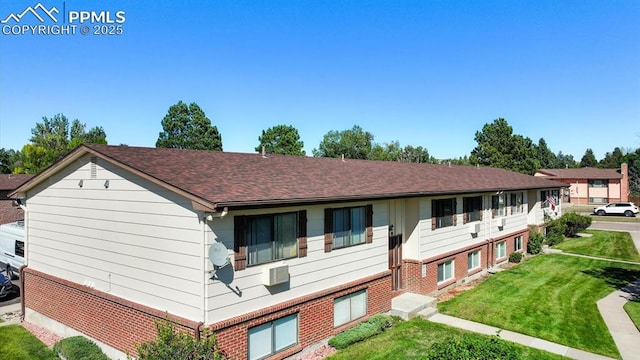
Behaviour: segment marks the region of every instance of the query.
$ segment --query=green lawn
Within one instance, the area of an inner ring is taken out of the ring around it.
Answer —
[[[640,256],[629,233],[625,232],[606,231],[594,230],[586,230],[585,233],[592,234],[592,237],[587,237],[571,238],[567,239],[561,243],[554,246],[554,248],[562,250],[565,252],[606,258],[640,262]]]
[[[0,360],[27,360],[38,359],[38,360],[59,359],[56,355],[26,329],[19,325],[9,325],[0,327]]]
[[[424,359],[428,349],[431,344],[453,337],[460,337],[465,331],[444,325],[430,322],[419,318],[415,318],[409,321],[400,323],[392,328],[375,337],[348,347],[327,358],[329,360],[341,360],[376,359],[385,360]],[[563,359],[563,357],[543,351],[516,344],[514,345],[519,353],[518,359],[551,359]],[[468,333],[472,336],[480,338],[488,336],[474,333]]]
[[[483,283],[447,302],[439,304],[439,310],[443,313],[506,329],[592,352],[614,357],[620,356],[609,332],[596,307],[596,302],[614,290],[623,287],[640,276],[640,266],[623,264],[561,255],[541,255],[530,259],[512,269],[495,274]]]
[[[627,302],[624,306],[624,308],[627,313],[631,319],[634,323],[636,327],[640,330],[640,299],[635,299],[635,300]]]

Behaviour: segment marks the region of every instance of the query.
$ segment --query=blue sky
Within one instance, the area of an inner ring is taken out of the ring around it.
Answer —
[[[640,148],[640,0],[563,1],[331,1],[76,1],[40,0],[42,6],[67,11],[94,11],[125,12],[122,35],[0,35],[0,147],[18,149],[28,142],[35,123],[61,112],[88,125],[104,127],[109,143],[154,147],[167,109],[179,101],[198,103],[221,133],[225,151],[253,152],[262,130],[283,123],[298,128],[308,156],[329,130],[346,130],[357,124],[374,134],[377,143],[399,140],[402,145],[424,146],[436,158],[464,157],[475,147],[474,133],[497,118],[504,117],[517,133],[536,141],[543,137],[553,152],[561,151],[580,160],[587,147],[593,149],[598,160],[615,147]],[[38,0],[1,0],[0,19],[38,4]],[[26,15],[20,24],[40,24],[34,17]]]

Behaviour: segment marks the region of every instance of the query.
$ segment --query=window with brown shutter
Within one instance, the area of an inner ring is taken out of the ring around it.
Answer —
[[[463,223],[477,221],[481,220],[482,212],[482,196],[477,196],[473,197],[463,197],[463,211],[466,216],[466,220],[463,216]]]
[[[246,267],[246,250],[245,227],[245,216],[235,216],[234,219],[234,270],[244,270]]]
[[[338,208],[325,208],[325,235],[324,240],[325,248],[325,252],[329,252],[333,249],[341,248],[366,243],[371,243],[373,240],[373,223],[372,219],[373,213],[373,208],[371,204],[366,206]]]
[[[307,257],[307,221],[306,210],[302,210],[298,212],[298,257]]]
[[[306,211],[285,213],[243,216],[234,216],[234,250],[235,254],[234,268],[239,271],[249,266],[300,256],[306,256],[307,252],[306,217]]]
[[[443,199],[432,200],[432,230],[445,227],[452,226],[456,226],[457,219],[456,202],[456,198],[449,198]]]

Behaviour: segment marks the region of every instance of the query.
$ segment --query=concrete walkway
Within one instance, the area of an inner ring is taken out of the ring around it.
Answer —
[[[627,301],[635,297],[640,296],[640,278],[633,283],[622,289],[614,292],[597,302],[598,308],[612,336],[621,355],[624,360],[640,359],[640,333],[623,308]],[[638,250],[640,253],[640,231],[629,231]]]
[[[623,360],[640,360],[640,333],[623,308],[627,301],[636,296],[640,296],[640,278],[633,283],[622,289],[612,293],[597,302],[598,308],[611,334]],[[438,313],[430,317],[430,321],[436,322],[487,335],[499,335],[500,338],[527,346],[543,350],[573,359],[584,360],[611,359],[604,356],[569,347],[559,344],[491,326]],[[563,255],[584,257],[593,259],[640,265],[640,263],[557,252]],[[631,235],[634,242],[640,253],[640,231],[628,231]]]
[[[611,358],[562,345],[526,335],[475,322],[437,313],[428,319],[431,321],[436,322],[470,331],[488,335],[498,335],[502,339],[534,348],[543,350],[573,359],[584,360],[610,360]],[[635,359],[631,357],[627,359]],[[635,354],[640,355],[640,353]]]

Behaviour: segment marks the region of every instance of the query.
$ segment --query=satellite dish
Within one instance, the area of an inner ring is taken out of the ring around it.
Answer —
[[[216,242],[211,245],[209,249],[209,258],[213,265],[217,267],[223,267],[228,264],[228,251],[224,244],[220,243],[221,242]]]

